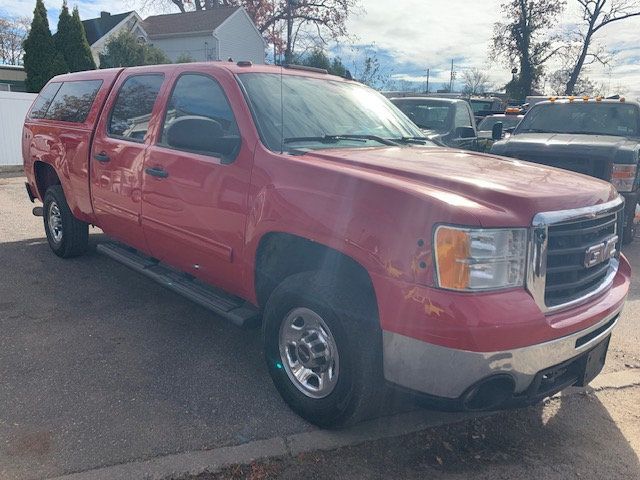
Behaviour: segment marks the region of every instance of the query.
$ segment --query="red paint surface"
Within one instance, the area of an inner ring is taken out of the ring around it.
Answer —
[[[434,226],[441,223],[489,227],[527,227],[539,211],[563,210],[603,203],[616,197],[616,190],[605,182],[564,171],[486,155],[438,148],[382,147],[321,151],[295,156],[272,152],[263,147],[235,75],[250,69],[225,63],[174,65],[88,72],[63,76],[54,79],[103,78],[105,82],[84,126],[37,120],[26,121],[23,151],[28,182],[35,188],[33,161],[49,162],[59,174],[66,195],[77,217],[96,224],[110,235],[191,274],[256,304],[254,265],[260,240],[269,232],[286,232],[318,242],[350,256],[369,272],[376,292],[382,328],[437,344],[478,351],[514,348],[563,336],[593,324],[622,303],[628,290],[630,271],[624,260],[611,290],[586,305],[555,315],[544,316],[524,289],[482,294],[457,294],[433,288],[432,237]],[[176,77],[183,72],[203,72],[215,78],[226,92],[242,136],[242,149],[234,162],[226,166],[214,157],[180,152],[157,145],[165,105]],[[106,136],[106,120],[119,86],[131,73],[164,72],[165,79],[143,144],[113,139]],[[144,174],[144,167],[163,167],[170,175],[162,181]],[[90,156],[103,150],[113,159],[107,164],[97,164]],[[283,70],[283,74],[328,78],[320,74]],[[255,66],[250,71],[280,72],[279,67]]]

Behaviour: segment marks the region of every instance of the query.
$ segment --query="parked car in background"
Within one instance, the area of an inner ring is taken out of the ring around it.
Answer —
[[[431,140],[446,146],[473,150],[477,150],[477,131],[474,116],[468,101],[457,99],[422,97],[402,97],[400,98],[391,98],[391,102],[399,108],[414,123],[420,128],[424,135]]]
[[[535,104],[528,112],[509,138],[494,144],[491,149],[492,153],[570,170],[611,182],[626,200],[624,242],[628,243],[633,239],[635,232],[634,216],[639,197],[639,187],[638,167],[640,159],[640,105],[635,102],[628,102],[623,99],[615,100],[597,99],[553,99]]]
[[[488,152],[496,141],[509,137],[519,122],[525,116],[518,114],[495,114],[484,117],[478,124],[478,151]]]
[[[520,111],[518,108],[517,113],[512,113],[494,114],[483,118],[483,119],[477,126],[479,138],[486,138],[491,139],[492,137],[494,126],[498,123],[502,123],[502,134],[503,138],[508,138],[522,119],[524,118],[524,115],[519,113]]]
[[[261,326],[266,366],[280,394],[292,409],[311,422],[324,426],[345,424],[377,413],[386,381],[458,410],[484,410],[536,403],[571,385],[587,385],[603,368],[611,334],[623,309],[630,284],[630,267],[619,247],[618,217],[623,201],[610,183],[568,172],[472,152],[440,148],[422,137],[420,131],[385,98],[366,86],[318,71],[230,62],[207,62],[86,71],[55,77],[42,89],[24,123],[22,150],[29,198],[43,202],[33,213],[44,215],[44,228],[51,251],[65,259],[87,251],[89,224],[99,226],[112,241],[100,241],[96,249],[240,326]],[[459,128],[469,128],[471,109],[465,102],[432,105],[444,121],[462,111]],[[566,242],[580,246],[572,257],[565,254]],[[255,343],[235,355],[257,355]],[[66,288],[33,283],[33,294],[44,288]]]
[[[495,97],[470,97],[464,99],[470,103],[477,125],[487,116],[499,113],[504,111],[506,104],[501,98]]]

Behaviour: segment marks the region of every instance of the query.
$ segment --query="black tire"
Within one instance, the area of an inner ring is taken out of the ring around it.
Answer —
[[[51,249],[55,254],[62,258],[69,258],[81,255],[87,250],[88,242],[88,224],[77,219],[73,215],[66,200],[62,187],[59,185],[55,185],[48,188],[45,194],[44,201],[44,213],[43,217],[45,230],[48,242]],[[59,214],[61,229],[61,236],[57,233],[52,232],[50,219],[52,215],[52,206]]]
[[[323,427],[335,427],[347,425],[367,418],[378,411],[383,392],[382,365],[382,342],[374,296],[367,288],[355,289],[347,282],[314,272],[293,275],[284,280],[273,292],[266,305],[263,318],[263,336],[267,366],[278,391],[294,412],[313,424]],[[322,398],[311,398],[297,387],[290,378],[279,349],[280,327],[290,313],[299,308],[308,309],[320,316],[332,334],[339,354],[339,370],[337,381],[331,393]]]

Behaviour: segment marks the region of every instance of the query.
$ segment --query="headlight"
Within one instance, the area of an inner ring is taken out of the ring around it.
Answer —
[[[524,286],[527,244],[527,229],[475,229],[446,226],[440,226],[436,229],[434,238],[436,270],[438,286],[446,289],[466,291],[488,290]]]
[[[613,164],[612,177],[611,182],[619,192],[629,192],[633,190],[636,178],[637,170],[637,165],[621,164]]]

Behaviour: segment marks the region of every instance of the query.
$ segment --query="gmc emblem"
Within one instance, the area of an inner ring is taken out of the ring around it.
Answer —
[[[584,267],[589,268],[609,260],[615,256],[617,252],[616,245],[618,241],[618,236],[614,235],[605,241],[599,244],[590,247],[586,250],[584,258]]]

